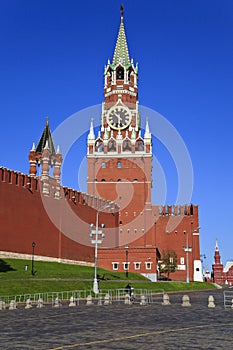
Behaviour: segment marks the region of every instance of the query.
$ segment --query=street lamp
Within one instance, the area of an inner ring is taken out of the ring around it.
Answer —
[[[189,247],[188,243],[189,233],[191,233],[198,232],[200,228],[200,227],[195,228],[197,229],[192,230],[186,234],[186,232],[184,229],[184,233],[186,236],[186,246],[183,245],[182,247],[186,254],[186,283],[189,283],[190,282],[189,273],[189,252],[192,252],[192,248],[191,244]]]
[[[97,276],[97,272],[98,252],[98,245],[102,243],[102,241],[105,236],[102,229],[106,226],[103,224],[100,225],[101,230],[100,228],[99,230],[99,212],[110,207],[110,204],[108,204],[99,209],[97,209],[96,217],[96,221],[95,230],[94,228],[94,224],[90,224],[91,231],[90,234],[90,238],[94,238],[91,241],[91,243],[95,245],[95,250],[94,269],[94,273],[93,290],[95,294],[98,294],[99,292]]]
[[[126,267],[125,265],[126,273],[126,278],[128,278],[128,270],[129,266],[128,261],[128,248],[129,248],[127,244],[125,247],[126,249],[126,253],[125,251],[126,255]]]
[[[202,273],[203,277],[207,277],[205,275],[206,270],[205,267],[205,263],[206,255],[205,254],[201,254],[200,257],[201,257],[202,269]]]
[[[35,275],[34,266],[34,250],[36,243],[34,242],[32,242],[32,266],[31,273],[33,277]]]

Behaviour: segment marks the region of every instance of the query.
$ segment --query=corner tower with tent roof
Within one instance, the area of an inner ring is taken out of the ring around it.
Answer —
[[[59,198],[60,194],[60,176],[61,172],[62,156],[60,151],[60,147],[58,146],[56,151],[54,144],[51,132],[49,125],[48,118],[46,120],[46,124],[40,139],[37,145],[33,144],[32,148],[29,154],[29,161],[30,165],[29,174],[32,177],[36,177],[37,171],[37,166],[41,166],[41,175],[40,179],[41,179],[43,185],[42,190],[43,195],[49,195],[50,188],[49,184],[50,170],[53,166],[53,174],[56,185],[55,198]]]

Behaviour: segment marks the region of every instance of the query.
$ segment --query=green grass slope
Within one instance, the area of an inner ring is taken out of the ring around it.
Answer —
[[[14,259],[0,259],[0,296],[26,294],[31,294],[47,292],[55,292],[73,290],[91,290],[93,284],[94,268],[90,267],[57,263],[34,261],[35,276],[31,275],[31,261]],[[114,289],[125,288],[126,284],[130,281],[131,286],[137,289],[145,289],[170,291],[187,290],[197,290],[209,288],[214,288],[213,284],[197,282],[188,283],[182,282],[158,282],[154,283],[139,274],[129,273],[127,280],[125,273],[113,272],[98,268],[99,289]],[[27,264],[28,270],[24,270]]]

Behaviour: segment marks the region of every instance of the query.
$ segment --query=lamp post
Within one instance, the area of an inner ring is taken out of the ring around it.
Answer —
[[[186,283],[189,283],[190,282],[189,273],[189,252],[192,252],[192,245],[189,246],[188,242],[189,234],[190,233],[199,232],[197,231],[201,228],[199,227],[195,229],[190,231],[191,232],[186,233],[185,229],[184,232],[185,236],[186,234],[186,246],[183,245],[182,247],[186,254]]]
[[[106,226],[103,224],[100,225],[101,230],[100,228],[99,230],[99,212],[110,207],[110,204],[108,204],[97,210],[96,216],[96,220],[95,229],[94,228],[94,224],[90,224],[91,230],[90,234],[90,238],[94,238],[91,241],[91,243],[95,245],[95,249],[94,266],[94,273],[93,290],[95,294],[98,294],[99,292],[97,276],[98,255],[98,245],[102,243],[102,241],[105,236],[102,229]]]
[[[205,262],[206,256],[205,254],[201,254],[200,256],[201,258],[202,268],[203,266],[202,271],[202,273],[203,277],[207,277],[205,275],[206,270],[204,264],[205,266]]]
[[[31,273],[33,277],[35,275],[34,266],[34,251],[36,243],[34,242],[32,242],[32,266]]]
[[[125,251],[126,257],[126,267],[125,265],[126,271],[126,278],[128,278],[128,267],[129,269],[128,260],[128,248],[129,248],[127,244],[125,247],[126,249],[126,253]]]

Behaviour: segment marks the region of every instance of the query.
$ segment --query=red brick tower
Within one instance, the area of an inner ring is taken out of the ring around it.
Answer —
[[[50,178],[50,170],[52,167],[54,168],[53,173],[55,185],[55,190],[54,195],[55,199],[60,197],[60,175],[61,171],[62,157],[59,146],[58,146],[56,152],[54,145],[49,125],[47,118],[46,124],[39,142],[37,146],[33,145],[33,146],[29,154],[29,160],[30,166],[29,173],[31,177],[36,177],[37,170],[37,166],[41,166],[41,176],[40,178],[42,182],[42,192],[45,196],[50,194],[50,188],[49,184]]]
[[[218,241],[216,238],[215,254],[214,255],[214,264],[212,265],[213,275],[214,282],[224,284],[225,282],[226,276],[224,279],[224,275],[223,271],[224,267],[222,263],[221,262],[221,257],[219,252]]]
[[[102,109],[101,122],[101,129],[97,137],[94,135],[93,122],[91,124],[88,140],[88,193],[92,195],[100,197],[116,202],[120,208],[120,215],[119,220],[121,237],[120,241],[120,245],[127,243],[124,237],[133,232],[135,240],[137,237],[137,233],[142,236],[142,218],[146,210],[151,210],[151,184],[152,162],[152,144],[148,121],[146,122],[144,134],[142,132],[140,122],[140,116],[138,108],[138,67],[133,62],[129,55],[124,26],[124,12],[122,7],[121,12],[120,26],[119,30],[112,62],[108,61],[104,71],[104,101]]]

